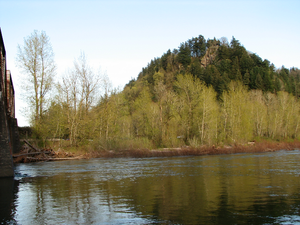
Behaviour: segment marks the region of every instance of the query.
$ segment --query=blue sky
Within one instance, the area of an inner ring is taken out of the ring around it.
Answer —
[[[111,0],[107,1],[87,0],[0,0],[0,24],[7,54],[7,68],[11,70],[15,86],[16,98],[16,114],[20,126],[28,125],[27,121],[22,110],[26,105],[21,98],[19,90],[22,75],[15,65],[18,44],[23,45],[24,38],[30,35],[34,30],[45,31],[49,37],[54,51],[58,78],[69,68],[73,67],[73,61],[84,51],[89,64],[96,70],[100,67],[108,76],[115,87],[122,87],[132,78],[136,78],[139,72],[155,57],[159,57],[169,49],[179,48],[180,43],[197,36],[202,35],[207,39],[227,37],[229,41],[234,37],[248,50],[259,55],[263,59],[267,59],[278,68],[283,65],[288,68],[295,66],[300,68],[300,0],[284,0],[280,1],[272,0],[209,0],[187,0],[183,1],[175,0],[151,0],[129,1]]]

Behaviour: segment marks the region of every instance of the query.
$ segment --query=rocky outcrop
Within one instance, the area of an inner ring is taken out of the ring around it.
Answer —
[[[201,66],[205,68],[214,61],[217,55],[217,51],[219,47],[218,45],[213,45],[215,46],[212,46],[207,49],[205,54],[201,60]]]

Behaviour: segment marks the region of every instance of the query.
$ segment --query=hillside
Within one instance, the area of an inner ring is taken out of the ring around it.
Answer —
[[[136,81],[132,79],[126,86],[131,87],[137,83],[141,82],[147,86],[152,90],[158,76],[163,77],[163,82],[171,89],[178,74],[190,74],[204,82],[208,86],[212,86],[217,93],[218,99],[224,91],[228,90],[228,86],[231,80],[240,81],[250,89],[257,89],[266,92],[276,93],[279,91],[285,91],[299,97],[300,77],[300,70],[296,68],[287,69],[283,67],[277,70],[267,59],[263,60],[257,55],[250,52],[233,37],[230,44],[226,38],[207,40],[201,35],[199,37],[193,38],[181,44],[179,49],[169,50],[159,58],[152,59],[147,67],[143,68]]]

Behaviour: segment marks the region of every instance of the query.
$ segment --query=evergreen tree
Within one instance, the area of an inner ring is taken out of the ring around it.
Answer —
[[[243,79],[243,84],[247,86],[250,84],[250,75],[248,70],[246,70],[246,74],[245,72]]]
[[[167,52],[167,53],[164,54],[161,58],[161,65],[164,70],[167,70],[168,62],[168,57],[172,54],[170,48]]]
[[[260,67],[262,64],[262,59],[258,56],[255,54],[251,54],[250,56],[253,61],[254,65],[255,66]]]
[[[264,86],[263,88],[263,81],[260,74],[259,73],[256,75],[255,82],[255,89],[258,89],[263,90]]]
[[[179,52],[177,56],[177,58],[178,62],[182,64],[183,65],[185,69],[190,65],[191,61],[191,51],[188,44],[185,42],[180,45]]]
[[[212,85],[214,85],[214,81],[216,80],[216,77],[220,76],[220,74],[217,68],[213,65],[208,65],[204,73],[204,80],[207,86]]]
[[[241,82],[242,78],[241,73],[239,67],[239,61],[237,56],[236,56],[233,61],[232,63],[232,67],[230,79],[233,80],[240,80]]]
[[[263,77],[265,91],[267,91],[272,92],[274,88],[274,85],[271,79],[269,73],[270,75],[269,71],[266,71],[264,74],[264,79]]]
[[[246,54],[243,54],[240,60],[240,65],[241,73],[244,74],[245,74],[248,69],[248,72],[251,71],[252,67],[253,69],[254,63],[252,59],[248,54],[249,53],[244,53]]]
[[[230,50],[228,46],[226,45],[221,45],[218,49],[218,60],[222,60],[229,59],[230,57]]]
[[[279,91],[281,91],[281,85],[280,81],[278,77],[275,78],[274,89],[276,93]]]
[[[236,80],[241,81],[243,80],[242,75],[239,69],[238,69],[236,73]]]
[[[194,57],[201,57],[205,55],[206,49],[206,42],[205,38],[201,35],[198,36],[200,37],[193,38],[188,41],[190,49],[191,49],[191,55]]]
[[[230,47],[233,48],[238,48],[236,47],[240,46],[240,44],[238,40],[237,41],[233,35],[231,42],[230,43]]]
[[[229,79],[226,73],[226,72],[222,75],[224,76],[220,76],[219,72],[216,76],[215,81],[214,79],[214,84],[213,86],[217,94],[217,99],[220,100],[221,98],[222,93],[226,90],[227,90],[227,84],[229,83]]]
[[[203,74],[203,70],[201,66],[200,60],[197,58],[196,57],[193,61],[192,65],[191,63],[191,69],[190,67],[191,74],[200,79],[200,80],[204,80]]]

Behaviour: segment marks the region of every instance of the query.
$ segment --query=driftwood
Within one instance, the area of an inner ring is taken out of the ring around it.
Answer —
[[[50,154],[50,152],[48,151],[43,151],[39,152],[35,152],[25,153],[17,155],[13,155],[14,158],[22,156],[31,155],[40,154],[44,153],[42,154]]]
[[[43,160],[42,160],[39,158],[31,157],[27,157],[28,160],[35,161],[55,161],[66,160],[70,160],[83,159],[83,157],[78,157],[62,158],[47,158]]]
[[[24,163],[28,162],[49,161],[72,160],[85,158],[83,157],[85,156],[79,156],[75,157],[73,153],[64,152],[58,151],[56,152],[51,149],[41,149],[41,150],[35,147],[26,140],[24,140],[25,145],[23,147],[23,151],[19,152],[21,153],[15,154],[13,156],[13,160],[15,163],[19,163],[24,162]]]
[[[25,143],[34,150],[38,152],[42,151],[41,150],[36,148],[30,144],[27,140],[24,140]]]

